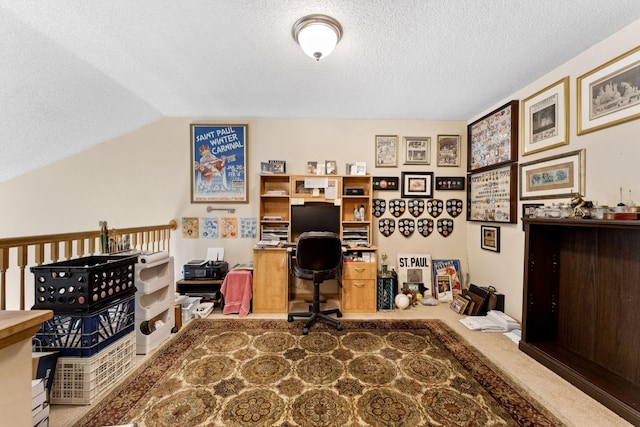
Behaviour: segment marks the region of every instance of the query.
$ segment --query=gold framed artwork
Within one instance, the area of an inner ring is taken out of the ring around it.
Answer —
[[[525,99],[521,103],[521,133],[523,140],[521,146],[521,154],[524,156],[568,144],[569,140],[569,77],[567,76]]]
[[[520,164],[520,200],[572,197],[576,192],[585,195],[585,172],[586,150],[582,149],[526,163]]]
[[[460,143],[461,139],[460,135],[437,135],[437,167],[456,167],[460,166]]]
[[[640,118],[640,45],[577,78],[577,134],[581,135]]]
[[[398,139],[398,135],[376,135],[375,139],[376,167],[397,167]]]

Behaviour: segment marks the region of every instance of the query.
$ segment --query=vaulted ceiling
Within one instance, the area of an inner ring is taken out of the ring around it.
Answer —
[[[286,0],[80,0],[0,0],[0,114],[0,183],[166,117],[392,119],[467,120],[634,21],[640,18],[640,1],[636,0]],[[317,63],[305,55],[292,38],[291,27],[298,18],[311,13],[326,13],[341,22],[345,36],[331,56]]]

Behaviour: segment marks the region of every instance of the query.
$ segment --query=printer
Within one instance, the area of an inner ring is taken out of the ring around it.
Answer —
[[[192,260],[183,266],[183,276],[185,280],[223,280],[228,271],[228,264],[226,261],[214,260]]]

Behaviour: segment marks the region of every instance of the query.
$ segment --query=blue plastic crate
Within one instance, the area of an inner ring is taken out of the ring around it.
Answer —
[[[138,255],[97,255],[44,265],[30,267],[35,277],[35,303],[32,309],[50,309],[56,312],[66,312],[89,311],[123,295],[135,291],[135,265],[138,260]]]
[[[131,293],[113,301],[100,309],[87,313],[54,314],[52,319],[44,322],[41,328],[34,337],[34,347],[40,351],[59,351],[61,356],[82,357],[91,356],[133,330],[135,321],[135,294]]]

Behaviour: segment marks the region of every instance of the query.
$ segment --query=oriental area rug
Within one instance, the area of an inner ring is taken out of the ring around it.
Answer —
[[[243,426],[288,427],[301,426],[562,426],[561,422],[537,403],[440,320],[383,320],[369,321],[343,320],[344,331],[339,332],[329,325],[318,323],[306,337],[301,332],[302,322],[289,323],[285,320],[223,319],[194,319],[166,345],[157,351],[121,384],[96,404],[74,426],[100,426],[132,423],[138,427],[175,426]]]

